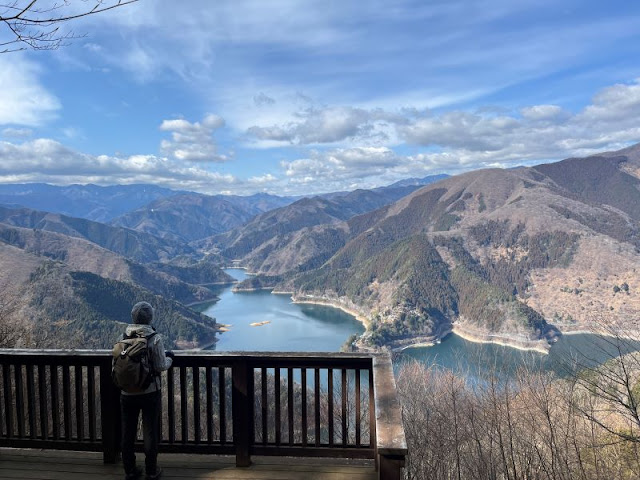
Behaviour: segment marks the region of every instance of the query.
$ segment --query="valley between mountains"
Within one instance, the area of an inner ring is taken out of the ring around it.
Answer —
[[[590,330],[640,331],[640,145],[623,150],[530,167],[473,171],[451,177],[442,176],[414,179],[378,189],[342,192],[306,198],[289,198],[260,194],[249,197],[212,196],[140,186],[119,187],[26,185],[0,186],[0,285],[2,289],[0,320],[12,333],[13,345],[106,347],[112,344],[135,301],[148,300],[158,307],[159,329],[166,333],[173,348],[202,347],[214,342],[219,330],[215,320],[187,307],[192,303],[215,300],[212,285],[232,282],[221,268],[234,264],[256,274],[235,287],[239,290],[264,289],[291,293],[296,301],[329,304],[356,314],[366,325],[366,332],[351,345],[359,349],[394,348],[436,341],[452,331],[468,338],[546,351],[560,333]],[[122,204],[135,191],[138,200]]]

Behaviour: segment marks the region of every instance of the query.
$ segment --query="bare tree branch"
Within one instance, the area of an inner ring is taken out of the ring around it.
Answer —
[[[42,0],[16,0],[7,4],[0,4],[0,26],[4,26],[4,40],[0,35],[0,53],[8,53],[27,49],[40,50],[53,50],[66,45],[71,40],[84,37],[85,35],[78,35],[70,31],[62,32],[59,25],[73,20],[104,12],[136,2],[140,0],[80,0],[89,4],[86,9],[78,13],[71,12],[72,0],[64,0],[60,2],[44,2],[44,7]]]

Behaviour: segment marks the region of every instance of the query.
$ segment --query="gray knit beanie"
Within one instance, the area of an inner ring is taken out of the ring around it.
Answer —
[[[134,305],[131,312],[131,317],[134,324],[146,324],[148,325],[152,323],[154,311],[153,308],[149,303],[142,301],[144,302],[139,302]]]

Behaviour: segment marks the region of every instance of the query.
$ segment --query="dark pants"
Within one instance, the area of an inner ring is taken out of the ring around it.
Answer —
[[[139,395],[120,395],[122,426],[122,457],[125,473],[132,473],[136,465],[136,459],[134,451],[134,445],[137,435],[137,430],[139,415],[142,410],[143,433],[146,474],[153,475],[156,471],[159,437],[159,419],[161,404],[161,395],[160,391]]]

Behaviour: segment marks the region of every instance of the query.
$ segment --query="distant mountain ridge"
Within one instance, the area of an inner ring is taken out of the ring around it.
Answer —
[[[116,186],[80,185],[58,186],[39,183],[27,184],[0,184],[0,206],[14,209],[26,208],[126,227],[165,238],[189,242],[226,231],[243,224],[254,216],[292,203],[304,197],[278,196],[265,193],[258,193],[246,196],[232,195],[208,195],[180,190],[173,190],[149,184],[141,184]],[[388,187],[380,187],[372,190],[383,194],[387,190],[396,190],[396,197],[410,193],[416,186],[430,183],[447,175],[438,175],[398,182]],[[320,197],[329,199],[350,194],[351,192],[326,193]]]
[[[290,199],[263,194],[259,194],[248,197],[228,196],[211,196],[193,193],[185,193],[159,199],[131,212],[125,214],[111,221],[112,225],[128,227],[137,231],[152,234],[159,237],[181,242],[189,242],[227,231],[246,222],[254,216],[258,214],[290,203]]]
[[[107,222],[114,218],[157,199],[176,194],[180,192],[153,185],[129,185],[115,186],[79,185],[59,186],[37,183],[30,184],[0,184],[0,205],[16,208],[24,207],[102,222]]]
[[[230,260],[240,261],[252,271],[273,274],[280,274],[292,268],[304,268],[304,264],[316,264],[326,258],[329,251],[325,248],[328,244],[334,246],[345,240],[348,228],[343,222],[362,214],[390,204],[411,193],[425,184],[439,180],[442,176],[429,176],[411,185],[401,186],[396,185],[369,190],[360,189],[346,193],[342,192],[333,194],[301,199],[289,205],[269,211],[257,216],[249,222],[225,233],[194,243],[198,247],[208,251],[214,249]],[[285,252],[285,256],[278,253]]]

